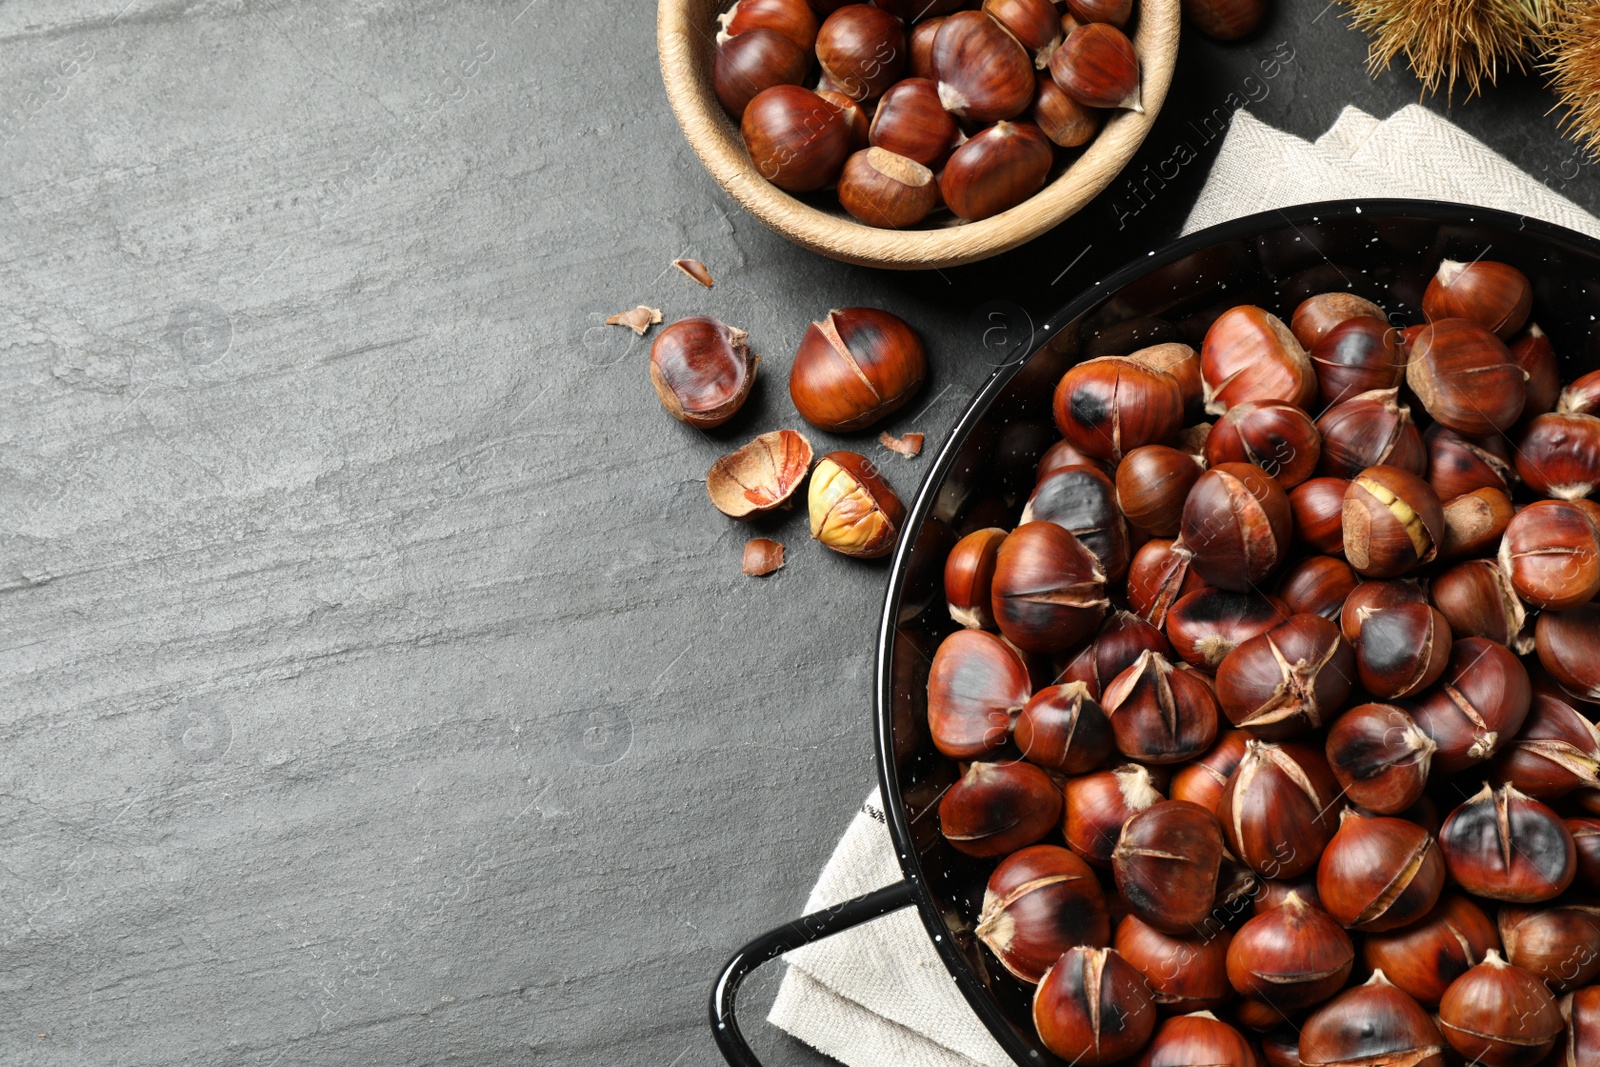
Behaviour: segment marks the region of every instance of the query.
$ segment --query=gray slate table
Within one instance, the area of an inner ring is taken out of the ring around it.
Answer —
[[[708,507],[702,477],[712,458],[758,430],[797,424],[783,376],[806,323],[833,305],[879,304],[922,327],[936,368],[925,395],[892,425],[940,440],[984,375],[974,310],[1005,300],[1039,320],[1086,284],[1175,233],[1216,150],[1196,133],[1263,59],[1286,44],[1296,56],[1253,107],[1266,120],[1312,136],[1351,101],[1383,115],[1417,96],[1410,76],[1363,73],[1364,43],[1329,6],[1286,1],[1256,39],[1227,48],[1187,39],[1179,83],[1135,170],[1191,141],[1201,154],[1122,230],[1109,198],[1028,249],[974,268],[907,276],[846,267],[793,248],[743,215],[703,172],[676,129],[657,80],[652,5],[555,1],[14,0],[0,9],[0,1061],[8,1065],[603,1064],[703,1067],[718,1062],[703,1017],[711,974],[742,939],[792,916],[873,776],[867,714],[872,632],[886,570],[833,556],[806,541],[801,515],[772,525],[790,549],[787,569],[762,582],[738,574],[745,530]],[[646,380],[647,343],[601,320],[639,302],[743,325],[769,361],[747,414],[715,436],[689,431],[664,416]],[[1456,112],[1459,122],[1594,209],[1600,194],[1533,83],[1517,80]],[[758,1043],[777,1064],[817,1063],[809,1051],[755,1023]],[[703,258],[719,281],[709,293],[666,267],[679,254]],[[927,459],[888,462],[894,483],[912,492]],[[752,1020],[774,983],[755,983]]]

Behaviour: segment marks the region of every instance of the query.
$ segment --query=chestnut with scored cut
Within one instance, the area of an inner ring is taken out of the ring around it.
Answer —
[[[747,333],[706,315],[682,319],[663,329],[651,346],[650,379],[664,408],[677,420],[704,429],[719,427],[736,415],[753,386],[760,357],[750,352]]]
[[[811,536],[827,547],[842,554],[858,558],[874,558],[886,555],[893,549],[905,518],[905,506],[870,461],[856,453],[835,452],[822,457],[811,475],[808,496]]]
[[[1533,295],[1532,285],[1527,276],[1508,264],[1480,259],[1465,263],[1447,259],[1442,262],[1423,295],[1423,310],[1430,320],[1459,318],[1468,320],[1504,339],[1508,339],[1522,329],[1531,310]]]
[[[915,331],[900,317],[875,308],[856,307],[832,310],[824,319],[809,324],[790,369],[789,391],[796,408],[807,421],[824,430],[844,432],[864,429],[904,406],[915,395],[927,374],[924,346]]]
[[[1015,722],[1014,738],[1024,758],[1047,769],[1070,775],[1087,773],[1099,767],[1116,749],[1113,731],[1104,711],[1082,682],[1068,682],[1042,689],[1029,698]]]
[[[1283,600],[1278,597],[1251,592],[1240,593],[1222,589],[1209,588],[1185,595],[1174,604],[1167,614],[1166,631],[1173,648],[1185,661],[1208,671],[1215,671],[1225,657],[1241,644],[1286,622],[1292,614]]]
[[[1393,985],[1380,969],[1366,983],[1347,990],[1312,1013],[1301,1030],[1298,1053],[1302,1067],[1445,1067],[1444,1043],[1436,1023],[1416,1001]]]
[[[1484,1067],[1532,1067],[1549,1053],[1562,1031],[1562,1020],[1553,995],[1537,977],[1506,962],[1498,951],[1488,950],[1483,961],[1455,981],[1441,1000],[1438,1017],[1440,1030],[1455,1052],[1470,1063]]]
[[[1183,399],[1176,377],[1123,357],[1103,357],[1078,364],[1066,372],[1058,384],[1052,401],[1056,427],[1075,448],[1098,459],[1117,461],[1136,448],[1164,440],[1180,427],[1183,414]]]
[[[1223,852],[1223,835],[1214,813],[1195,804],[1167,800],[1156,804],[1127,821],[1111,857],[1116,888],[1133,913],[1157,929],[1174,934],[1197,932],[1215,904]]]
[[[943,639],[934,655],[927,682],[929,732],[937,750],[955,760],[974,760],[998,751],[1010,741],[1013,725],[1032,695],[1028,673],[1021,659],[999,638],[981,631],[961,630]]]
[[[1147,650],[1105,688],[1103,699],[1117,747],[1124,756],[1148,764],[1182,763],[1205,752],[1216,738],[1219,718],[1216,699],[1209,686],[1190,672],[1175,671],[1163,655]]]
[[[1020,526],[1009,534],[998,550],[991,600],[992,612],[1002,634],[1026,653],[1062,653],[1095,632],[1109,605],[1105,588],[1106,576],[1094,554],[1070,532],[1051,522],[1032,522]]]
[[[1082,681],[1094,699],[1099,700],[1105,688],[1114,679],[1137,661],[1142,653],[1150,650],[1170,659],[1173,649],[1160,630],[1129,612],[1118,610],[1106,619],[1092,641],[1074,655],[1060,674],[1059,682]]]
[[[1492,899],[1520,903],[1550,900],[1564,892],[1576,876],[1576,847],[1564,823],[1550,808],[1509,785],[1487,786],[1462,804],[1445,821],[1438,837],[1451,877],[1471,894]]]
[[[1438,610],[1426,604],[1404,604],[1375,611],[1364,622],[1357,647],[1356,664],[1362,686],[1371,694],[1385,700],[1410,696],[1430,686],[1444,674],[1452,648],[1452,636],[1447,620]]]
[[[1543,980],[1552,991],[1559,993],[1587,985],[1600,975],[1600,905],[1569,902],[1543,907],[1504,904],[1499,911],[1498,926],[1506,960]]]
[[[1480,559],[1460,563],[1434,576],[1429,584],[1428,595],[1434,605],[1446,618],[1455,637],[1482,637],[1508,647],[1521,654],[1532,650],[1531,635],[1523,636],[1527,620],[1526,610],[1511,586],[1508,578],[1495,561]]]
[[[1540,663],[1570,696],[1591,703],[1600,702],[1600,605],[1592,602],[1575,609],[1560,612],[1546,611],[1540,614],[1535,629],[1536,645]]]
[[[1229,779],[1242,760],[1246,751],[1249,735],[1239,730],[1224,730],[1212,748],[1194,760],[1177,769],[1173,774],[1170,786],[1171,799],[1193,802],[1214,812],[1219,811],[1222,795]]]
[[[1443,535],[1443,507],[1430,484],[1408,471],[1392,466],[1375,466],[1357,475],[1347,491],[1342,509],[1345,556],[1357,571],[1370,578],[1394,578],[1436,558]]]
[[[1124,826],[1130,819],[1164,800],[1150,771],[1139,764],[1129,764],[1110,770],[1097,772],[1068,780],[1065,787],[1065,811],[1064,836],[1069,848],[1090,863],[1101,868],[1110,868],[1113,853]]]
[[[999,547],[1008,533],[996,526],[975,531],[959,540],[947,556],[943,575],[947,606],[952,619],[966,628],[992,630],[996,628],[991,608],[992,583]]]
[[[1109,583],[1119,583],[1126,577],[1131,555],[1129,536],[1118,502],[1117,491],[1110,478],[1096,467],[1086,465],[1059,469],[1040,479],[1023,509],[1020,520],[1022,524],[1038,521],[1051,522],[1071,532],[1095,555]]]
[[[1315,427],[1322,437],[1320,472],[1326,476],[1353,479],[1369,468],[1382,465],[1398,467],[1421,477],[1428,472],[1428,454],[1422,436],[1412,421],[1409,407],[1398,402],[1398,388],[1387,388],[1353,395],[1333,406],[1317,419]]]
[[[1277,317],[1258,307],[1241,305],[1222,313],[1208,329],[1201,350],[1201,365],[1205,386],[1205,410],[1220,415],[1232,405],[1249,401],[1280,401],[1307,409],[1317,395],[1317,378],[1308,355],[1293,333]]]
[[[1265,581],[1285,560],[1292,531],[1292,520],[1287,497],[1280,485],[1258,467],[1241,463],[1226,463],[1206,471],[1192,488],[1183,510],[1180,539],[1193,555],[1192,567],[1204,580],[1217,587],[1243,592]]]
[[[1271,744],[1254,740],[1247,743],[1246,752],[1224,788],[1217,812],[1231,854],[1266,879],[1293,878],[1315,868],[1319,858],[1334,833],[1339,786],[1319,749],[1294,742]]]
[[[1104,894],[1092,869],[1069,850],[1053,845],[1033,845],[1004,859],[990,876],[974,933],[1013,975],[1026,983],[1037,984],[1047,969],[1065,952],[1077,946],[1105,946],[1110,939],[1110,924]]]
[[[1404,378],[1406,358],[1400,346],[1398,334],[1386,320],[1358,315],[1334,327],[1308,348],[1308,354],[1317,373],[1320,399],[1323,405],[1331,406],[1375,390],[1389,390],[1398,387]]]
[[[1130,565],[1126,593],[1131,607],[1140,618],[1158,627],[1164,626],[1171,608],[1182,596],[1210,587],[1192,567],[1193,553],[1178,541],[1157,538],[1149,541],[1139,549]]]
[[[1233,404],[1216,422],[1205,444],[1205,459],[1209,468],[1228,463],[1248,463],[1260,468],[1287,490],[1305,481],[1317,470],[1323,447],[1320,429],[1303,409],[1281,402],[1250,402]],[[1420,435],[1416,444],[1420,453]]]
[[[1319,616],[1302,614],[1236,647],[1217,668],[1217,694],[1223,710],[1232,724],[1268,741],[1287,738],[1319,727],[1345,706],[1356,675],[1354,654],[1334,624]]]
[[[938,813],[942,835],[956,850],[978,858],[993,858],[1007,855],[1044,838],[1061,818],[1062,794],[1045,772],[1027,762],[972,762],[962,776],[940,799]]]
[[[1501,947],[1495,923],[1484,911],[1467,897],[1454,893],[1443,895],[1433,911],[1420,922],[1389,932],[1367,934],[1362,943],[1362,960],[1369,969],[1383,972],[1393,984],[1427,1007],[1436,1007],[1451,983],[1483,960],[1489,950]]]
[[[1509,494],[1515,481],[1512,457],[1506,440],[1499,436],[1473,438],[1462,434],[1436,423],[1423,435],[1428,451],[1428,477],[1442,502],[1485,487]]]
[[[1436,746],[1402,707],[1371,702],[1350,709],[1335,720],[1328,733],[1324,750],[1331,770],[1350,801],[1379,815],[1400,815],[1418,801],[1424,793]]]
[[[1413,718],[1437,746],[1433,765],[1444,774],[1455,774],[1490,757],[1523,727],[1532,699],[1531,679],[1521,661],[1508,648],[1478,636],[1453,641],[1448,663],[1439,683],[1407,707]]]
[[[1554,1067],[1596,1067],[1600,1062],[1600,986],[1591,986],[1565,996],[1557,1003],[1565,1028],[1554,1059]]]
[[[1529,713],[1521,729],[1502,749],[1489,770],[1494,781],[1510,783],[1523,793],[1541,801],[1555,800],[1576,790],[1600,788],[1600,729],[1573,706],[1573,702],[1545,679],[1533,696]]]
[[[1077,947],[1063,954],[1044,975],[1033,998],[1032,1010],[1033,1022],[1043,1044],[1054,1054],[1082,1067],[1101,1067],[1131,1057],[1147,1044],[1156,1025],[1157,1011],[1143,976],[1111,949]]]
[[[1443,318],[1423,328],[1409,345],[1410,361],[1407,366],[1407,383],[1434,420],[1466,435],[1487,435],[1511,428],[1525,407],[1527,374],[1512,359],[1504,343],[1481,326],[1462,318]]]
[[[1400,818],[1364,814],[1349,807],[1340,814],[1340,825],[1317,864],[1318,895],[1330,915],[1345,927],[1365,932],[1394,930],[1420,920],[1433,909],[1439,898],[1445,881],[1446,863],[1434,838],[1420,826]]]
[[[1345,640],[1352,645],[1357,644],[1363,624],[1376,612],[1392,606],[1411,603],[1424,604],[1428,602],[1426,590],[1415,580],[1410,579],[1362,581],[1348,597],[1340,614],[1339,625]]]
[[[1352,972],[1355,954],[1351,937],[1325,911],[1306,902],[1298,893],[1290,892],[1281,905],[1250,918],[1235,934],[1227,954],[1227,971],[1231,984],[1243,997],[1271,1007],[1285,1017],[1332,997],[1346,984]]]
[[[1497,558],[1517,595],[1530,605],[1560,612],[1588,603],[1600,590],[1600,508],[1588,501],[1539,500],[1517,512],[1507,525]]]
[[[1152,370],[1170,374],[1178,382],[1184,403],[1185,422],[1202,420],[1204,415],[1204,385],[1199,354],[1189,345],[1176,342],[1167,342],[1139,349],[1129,354],[1127,358]],[[1184,446],[1185,452],[1197,452],[1188,446]]]

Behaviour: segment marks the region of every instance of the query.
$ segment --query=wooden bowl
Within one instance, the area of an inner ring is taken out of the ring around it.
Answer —
[[[751,214],[792,242],[841,261],[893,269],[928,269],[975,262],[1021,245],[1066,220],[1106,188],[1132,158],[1155,121],[1170,86],[1179,44],[1180,0],[1139,0],[1133,40],[1141,60],[1143,112],[1114,112],[1095,139],[1055,179],[1024,203],[982,221],[957,223],[932,229],[894,231],[861,224],[836,207],[826,211],[779,189],[763,177],[747,153],[737,125],[722,108],[713,91],[711,75],[717,16],[732,0],[658,0],[658,49],[667,95],[689,143],[713,177]]]

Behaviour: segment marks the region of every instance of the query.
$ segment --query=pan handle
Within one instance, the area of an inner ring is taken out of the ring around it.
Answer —
[[[710,1020],[714,1036],[725,1059],[731,1067],[761,1067],[761,1063],[745,1040],[736,1019],[735,998],[744,978],[758,966],[796,948],[834,935],[907,906],[915,901],[913,882],[901,881],[808,915],[768,932],[746,944],[731,957],[716,982],[710,997]]]

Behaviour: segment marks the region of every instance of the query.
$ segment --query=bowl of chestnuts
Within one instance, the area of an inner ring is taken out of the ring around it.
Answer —
[[[1131,265],[1054,316],[1031,355],[995,373],[950,435],[901,523],[878,642],[875,720],[883,811],[905,880],[757,939],[730,963],[711,1001],[718,1040],[731,1063],[753,1063],[732,1011],[739,979],[762,960],[898,908],[914,906],[957,988],[1017,1064],[1280,1067],[1600,1065],[1600,502],[1600,242],[1532,219],[1445,203],[1385,200],[1319,204],[1227,222]]]
[[[901,269],[927,269],[976,261],[1020,245],[1064,221],[1106,188],[1133,156],[1155,120],[1171,81],[1179,37],[1179,0],[659,0],[658,48],[668,98],[693,149],[716,180],[753,216],[799,245],[846,262]],[[1260,5],[1232,0],[1254,25]],[[1200,6],[1210,13],[1230,7],[1214,0]]]

